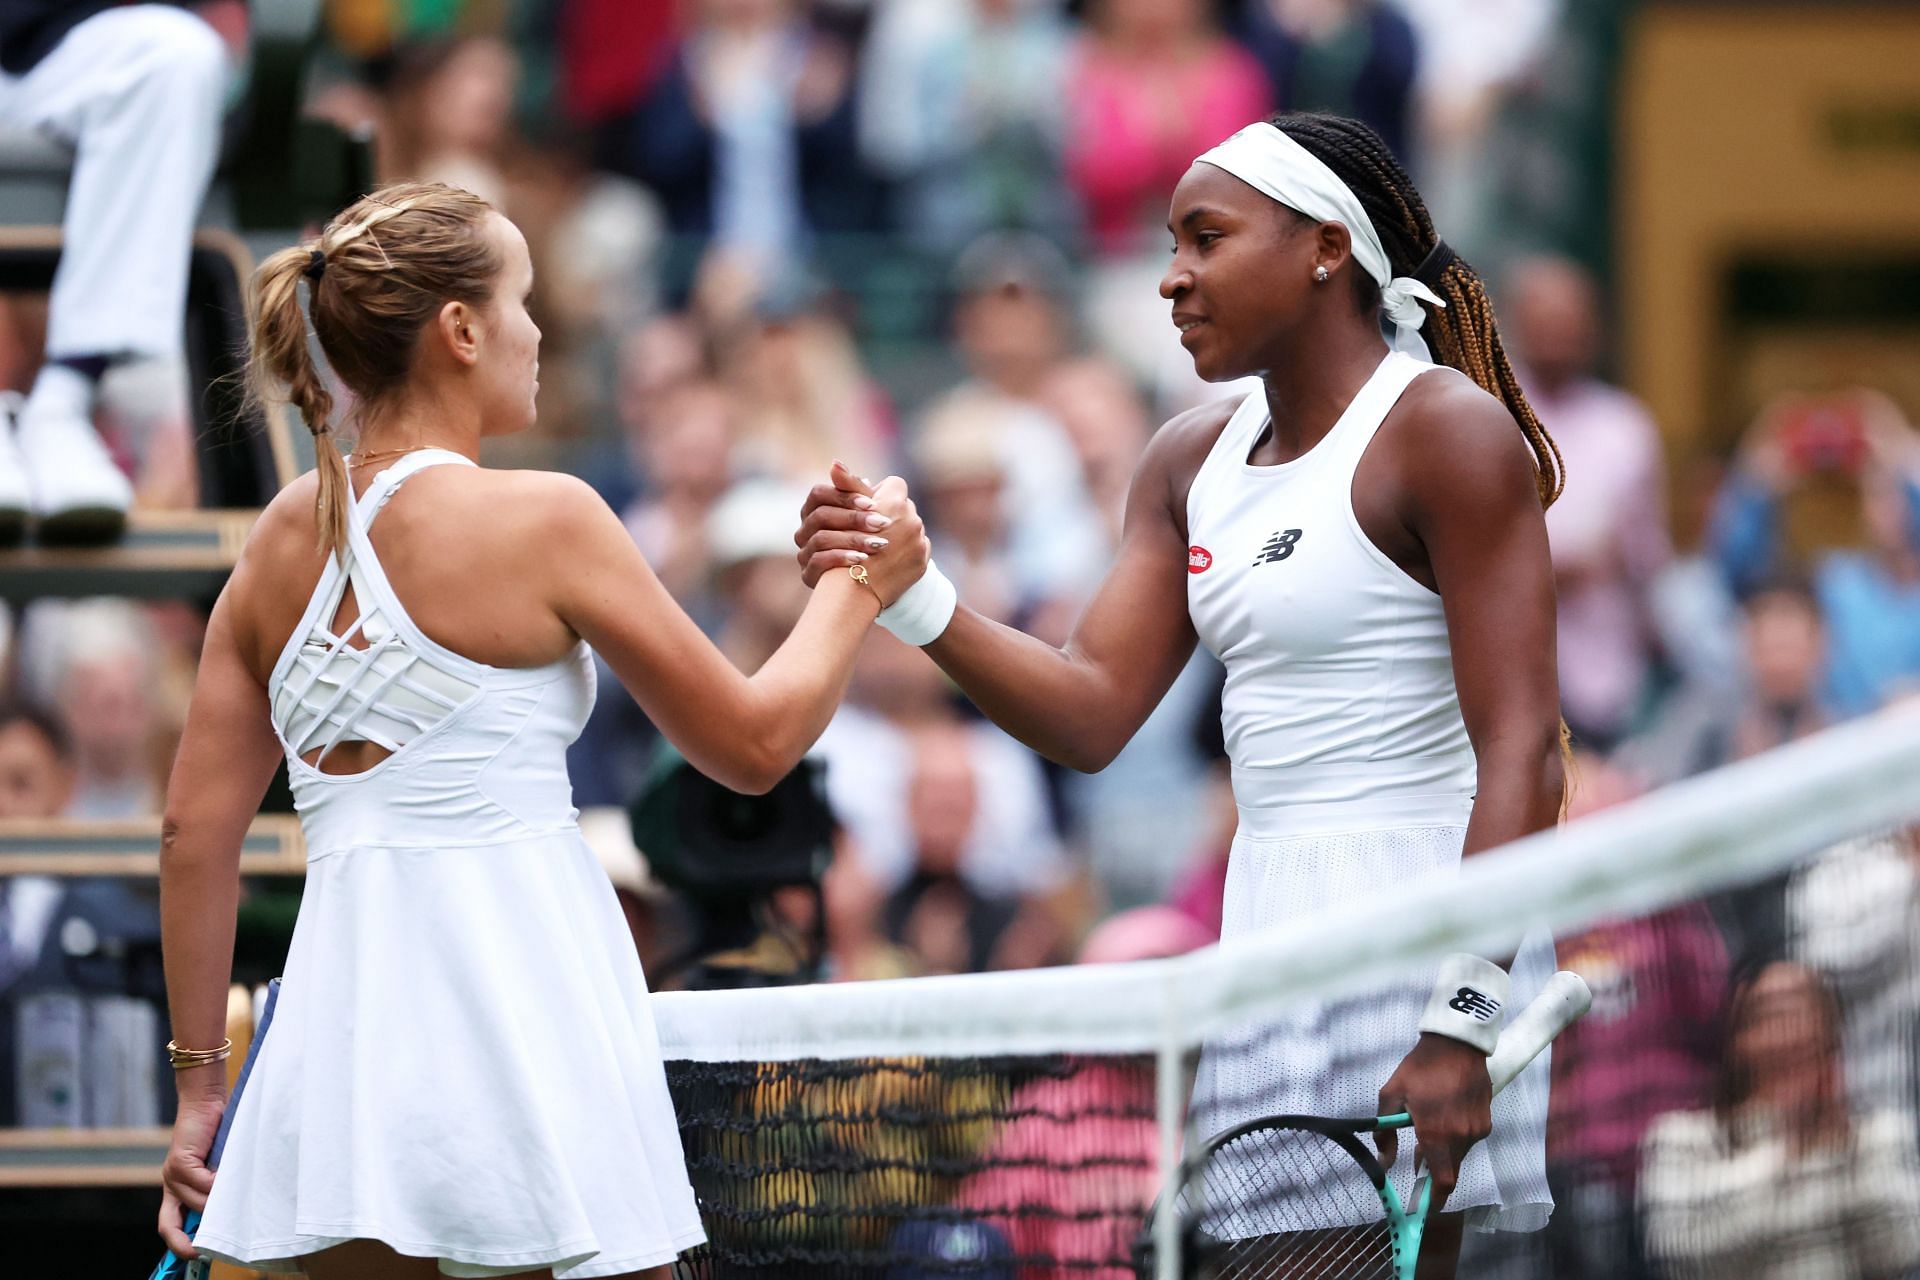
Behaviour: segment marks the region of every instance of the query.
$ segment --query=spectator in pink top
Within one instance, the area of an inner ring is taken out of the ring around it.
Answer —
[[[1269,112],[1270,87],[1257,60],[1212,28],[1207,0],[1092,0],[1087,11],[1089,29],[1070,64],[1067,83],[1069,122],[1066,167],[1098,249],[1105,255],[1137,249],[1148,236],[1162,235],[1168,198],[1196,155]]]
[[[1595,376],[1601,332],[1598,290],[1584,269],[1565,259],[1536,258],[1514,268],[1503,294],[1526,394],[1564,454],[1569,474],[1579,477],[1547,515],[1559,603],[1558,649],[1563,711],[1578,740],[1607,751],[1635,726],[1653,669],[1654,644],[1649,592],[1672,555],[1666,503],[1667,477],[1659,432],[1642,404]]]

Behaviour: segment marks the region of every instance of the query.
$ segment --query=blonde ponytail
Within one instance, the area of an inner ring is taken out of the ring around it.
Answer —
[[[252,346],[248,364],[248,392],[253,403],[291,402],[314,435],[318,477],[317,525],[321,550],[337,555],[345,546],[352,495],[344,459],[334,442],[334,400],[311,353],[307,315],[300,306],[299,282],[308,280],[312,333],[340,381],[355,395],[357,421],[395,395],[406,381],[422,329],[448,300],[483,306],[492,295],[502,263],[484,228],[492,206],[473,194],[440,184],[409,183],[392,185],[360,199],[329,223],[318,240],[268,256],[255,272],[250,293]]]
[[[282,402],[294,405],[314,439],[319,486],[317,516],[320,549],[331,555],[340,553],[347,541],[347,511],[351,493],[344,461],[334,443],[332,427],[333,399],[312,356],[306,317],[299,300],[299,283],[315,259],[317,245],[286,248],[268,257],[254,273],[252,290],[251,351],[248,366],[248,394],[257,403]],[[323,276],[311,279],[316,292],[322,285]]]

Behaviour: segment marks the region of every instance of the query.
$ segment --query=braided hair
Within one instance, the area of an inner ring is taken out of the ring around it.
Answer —
[[[1360,121],[1322,113],[1290,112],[1274,116],[1268,121],[1323,162],[1350,188],[1369,216],[1396,276],[1412,276],[1440,241],[1424,202],[1407,173],[1378,134]],[[1447,302],[1444,310],[1431,310],[1423,332],[1439,361],[1462,372],[1504,404],[1521,429],[1535,457],[1538,491],[1543,507],[1551,505],[1564,488],[1565,470],[1561,452],[1527,401],[1500,341],[1490,300],[1481,277],[1457,255],[1440,272],[1424,281]],[[1379,306],[1379,285],[1364,271],[1355,272],[1363,306]]]

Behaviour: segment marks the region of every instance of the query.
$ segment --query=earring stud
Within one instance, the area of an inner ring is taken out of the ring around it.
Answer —
[[[1330,277],[1330,273],[1328,269],[1325,265],[1317,265],[1314,270],[1313,275],[1316,282],[1321,283],[1325,283]]]

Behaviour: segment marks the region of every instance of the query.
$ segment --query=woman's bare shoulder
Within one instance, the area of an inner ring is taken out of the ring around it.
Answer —
[[[237,575],[265,569],[270,576],[278,580],[303,567],[318,571],[325,558],[319,547],[317,501],[319,489],[317,472],[308,471],[291,482],[270,500],[254,523],[237,564]]]
[[[1167,421],[1151,439],[1136,472],[1136,487],[1160,496],[1177,528],[1185,535],[1187,499],[1191,486],[1222,433],[1246,398],[1242,396],[1219,400],[1188,410]]]
[[[570,541],[622,530],[619,519],[598,492],[586,481],[567,473],[535,469],[516,470],[480,468],[458,478],[463,515],[495,541],[522,545],[532,540],[548,540],[543,545],[550,551],[554,540]]]

